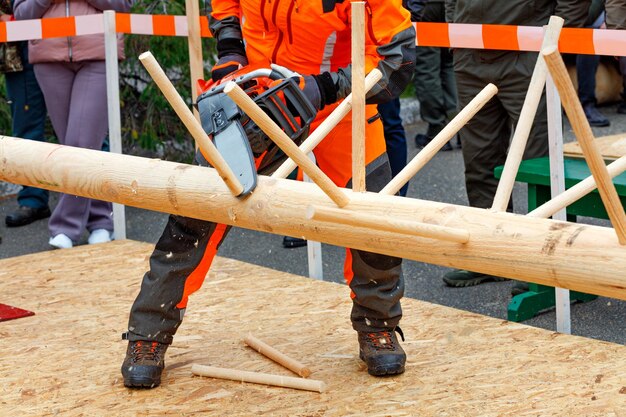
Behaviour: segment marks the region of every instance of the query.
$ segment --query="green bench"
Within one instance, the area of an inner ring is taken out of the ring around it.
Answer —
[[[528,187],[528,211],[532,210],[551,199],[549,157],[542,157],[521,162],[515,181],[527,183]],[[508,306],[508,320],[518,322],[533,318],[538,312],[555,306],[555,292],[553,287],[529,283],[529,291],[525,293],[514,296]],[[567,221],[576,221],[576,216],[583,216],[604,219],[609,219],[597,189],[567,207]],[[566,190],[591,175],[590,171],[584,159],[565,158],[564,162],[565,184]],[[626,208],[626,173],[622,173],[612,180],[622,203]],[[570,291],[570,300],[584,302],[598,298],[594,295]],[[504,167],[500,166],[495,169],[495,178],[500,178]]]

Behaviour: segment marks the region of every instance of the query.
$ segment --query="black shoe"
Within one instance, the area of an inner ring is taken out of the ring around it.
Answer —
[[[162,372],[165,366],[164,358],[168,345],[163,343],[147,341],[129,341],[125,359],[121,368],[125,386],[131,388],[154,388],[160,385]]]
[[[418,133],[415,137],[415,144],[418,149],[421,149],[430,143],[431,139],[431,138],[424,134]]]
[[[7,227],[17,227],[27,225],[33,222],[38,220],[43,219],[50,217],[51,213],[50,209],[46,205],[46,207],[37,208],[33,208],[25,206],[19,206],[19,208],[14,212],[6,216],[5,223]]]
[[[295,248],[302,247],[307,245],[307,240],[299,238],[296,238],[288,236],[284,236],[283,239],[282,245],[286,248]]]
[[[362,331],[357,332],[360,351],[358,356],[366,363],[369,375],[378,376],[394,375],[403,373],[405,369],[406,355],[399,342],[395,333],[397,331],[402,337],[403,341],[404,337],[399,327],[396,328],[383,331],[374,331],[370,332]]]
[[[459,149],[462,149],[462,144],[461,139],[459,134],[457,132],[456,137],[456,144]]]
[[[606,127],[610,125],[610,121],[606,117],[600,113],[594,105],[590,104],[583,107],[584,112],[587,119],[590,125],[596,127]]]
[[[449,140],[440,150],[441,151],[452,151],[453,149],[452,145],[451,144]]]
[[[464,270],[454,270],[445,274],[442,279],[447,286],[454,287],[466,287],[479,285],[484,282],[495,281],[504,281],[509,279],[480,273]]]
[[[626,101],[623,101],[619,103],[617,107],[617,113],[620,114],[626,114]]]

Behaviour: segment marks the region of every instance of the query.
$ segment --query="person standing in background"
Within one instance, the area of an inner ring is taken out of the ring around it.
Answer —
[[[465,169],[466,190],[470,207],[491,208],[498,183],[494,175],[494,168],[505,163],[513,129],[518,121],[538,55],[534,52],[464,49],[453,49],[454,64],[460,109],[464,107],[490,82],[498,87],[498,92],[460,131]],[[589,12],[590,0],[512,0],[508,1],[486,0],[446,0],[446,20],[451,23],[517,25],[528,26],[545,26],[552,15],[561,16],[565,21],[565,26],[582,28]],[[523,159],[542,157],[548,155],[547,118],[545,92],[540,101],[524,154]],[[504,278],[464,270],[452,270],[442,277],[447,286],[462,287],[477,285],[487,281],[498,281]],[[513,212],[512,201],[507,209]]]
[[[606,0],[606,25],[608,29],[613,29],[626,30],[626,0]],[[617,112],[621,114],[626,114],[626,57],[622,56],[619,59],[620,69],[623,81],[622,101],[617,108]]]
[[[43,93],[53,127],[60,143],[64,145],[100,150],[108,130],[104,34],[94,34],[75,37],[42,39],[29,41],[30,62],[34,65],[35,74]],[[70,248],[79,241],[85,228],[89,233],[88,244],[109,242],[113,236],[112,203],[62,193],[49,221],[50,245],[56,248]],[[133,0],[14,0],[14,14],[17,20],[101,14],[104,9],[121,12],[129,12]],[[123,59],[123,38],[118,33],[118,56]]]
[[[416,64],[413,82],[416,96],[420,104],[420,117],[429,124],[426,133],[418,133],[415,137],[415,143],[419,150],[427,145],[446,125],[449,120],[448,115],[456,110],[457,104],[456,82],[453,67],[453,59],[449,48],[418,46],[416,50]],[[445,7],[444,0],[405,0],[405,5],[411,13],[411,20],[415,22],[445,22]],[[447,151],[454,149],[449,141],[440,150]]]
[[[15,137],[45,142],[44,130],[47,114],[44,98],[34,73],[33,67],[28,60],[28,46],[26,41],[19,42],[3,43],[0,52],[0,72],[4,73],[6,82],[7,96],[11,111],[11,134]],[[18,227],[26,225],[38,220],[48,218],[51,213],[48,205],[49,201],[49,194],[47,190],[24,185],[17,195],[18,209],[5,217],[5,223],[7,227]],[[12,2],[8,0],[0,0],[0,21],[12,21]]]

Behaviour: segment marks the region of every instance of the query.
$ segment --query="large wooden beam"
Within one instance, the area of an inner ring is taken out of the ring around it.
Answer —
[[[368,213],[467,230],[472,238],[465,244],[357,227],[306,219],[306,206],[335,207],[334,203],[314,184],[261,176],[257,187],[251,195],[241,199],[233,196],[214,169],[176,163],[5,137],[0,137],[0,180],[115,202],[157,211],[179,214],[276,234],[289,235],[451,267],[460,268],[616,298],[626,299],[626,248],[620,245],[613,229],[596,226],[533,218],[507,213],[497,213],[482,209],[400,197],[345,191],[350,198],[348,208]]]

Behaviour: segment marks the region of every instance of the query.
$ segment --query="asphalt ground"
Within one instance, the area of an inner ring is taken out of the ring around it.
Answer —
[[[442,305],[503,319],[507,318],[507,305],[511,297],[510,292],[513,282],[509,281],[483,284],[475,287],[463,288],[446,287],[441,278],[448,268],[412,261],[403,261],[406,284],[405,296]],[[222,246],[218,255],[300,275],[308,275],[306,248],[286,249],[282,247],[282,236],[234,228]],[[461,205],[467,205],[463,173],[464,169],[460,148],[451,151],[438,153],[432,161],[424,167],[410,183],[408,196],[412,197]],[[587,303],[576,303],[571,306],[572,334],[624,344],[626,340],[626,301],[600,297]],[[0,245],[0,259],[49,250],[46,220],[18,228],[7,228],[1,220],[0,231],[3,241]],[[166,214],[128,207],[126,211],[127,221],[127,235],[129,239],[154,243],[159,237],[167,218]],[[324,280],[343,283],[342,268],[345,249],[323,244]],[[611,127],[593,129],[596,137],[626,132],[626,115],[616,114],[616,106],[608,106],[600,109],[611,121]],[[523,323],[551,330],[556,330],[556,319],[554,310],[549,310]],[[413,139],[416,133],[425,131],[425,124],[418,122],[405,126],[410,158],[417,153]],[[526,213],[526,185],[517,183],[515,187],[513,198],[516,213]],[[0,220],[16,208],[15,199],[9,196],[0,200]],[[564,128],[565,142],[575,140],[567,121]],[[579,222],[608,225],[607,221],[579,217]],[[56,202],[57,197],[53,192],[51,200],[52,207]],[[4,303],[10,303],[10,297],[2,297]],[[85,235],[81,244],[87,243]],[[137,276],[138,286],[142,276]]]

